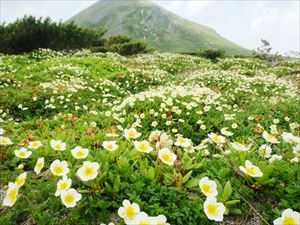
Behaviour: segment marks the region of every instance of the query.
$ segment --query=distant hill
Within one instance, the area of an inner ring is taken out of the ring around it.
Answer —
[[[220,48],[225,49],[228,54],[249,54],[250,51],[222,37],[214,30],[210,28],[182,18],[175,14],[168,11],[149,1],[128,0],[114,1],[103,0],[105,1],[99,1],[70,18],[67,22],[74,21],[76,24],[91,27],[102,27],[108,30],[107,35],[126,35],[133,38],[146,41],[148,45],[160,51],[173,52],[180,52],[195,51],[199,49],[212,48]]]

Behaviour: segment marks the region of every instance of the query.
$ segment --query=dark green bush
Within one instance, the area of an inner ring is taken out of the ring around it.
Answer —
[[[103,36],[105,32],[103,29],[96,29],[79,27],[72,22],[67,24],[52,22],[50,18],[36,18],[32,16],[25,16],[24,18],[16,20],[15,22],[8,24],[4,24],[0,25],[0,52],[8,54],[18,54],[31,51],[40,48],[48,48],[53,50],[74,49],[88,48],[94,46],[101,46],[104,42]]]

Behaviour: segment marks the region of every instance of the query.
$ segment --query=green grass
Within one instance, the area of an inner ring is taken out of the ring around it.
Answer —
[[[299,198],[300,166],[294,160],[300,156],[294,149],[297,143],[283,141],[282,132],[292,133],[295,140],[299,136],[300,110],[299,89],[282,78],[296,70],[300,63],[296,61],[283,61],[274,65],[257,59],[240,59],[226,58],[214,63],[201,58],[175,54],[148,54],[125,58],[113,53],[95,54],[84,51],[71,55],[42,50],[32,54],[13,56],[2,55],[0,67],[0,127],[6,131],[1,135],[10,138],[14,144],[8,146],[0,145],[1,155],[0,197],[3,202],[9,182],[14,182],[18,175],[27,171],[27,177],[12,207],[0,205],[0,224],[20,224],[25,221],[31,224],[96,224],[113,222],[121,225],[125,222],[117,213],[125,198],[136,203],[150,216],[165,215],[170,224],[219,224],[207,218],[204,209],[205,196],[199,188],[199,180],[206,176],[217,183],[217,200],[226,206],[224,221],[228,216],[251,217],[255,215],[250,206],[254,207],[267,222],[272,223],[287,207],[300,212]],[[72,180],[72,185],[82,196],[74,208],[66,208],[60,198],[55,196],[56,184],[61,179],[50,171],[50,164],[57,159],[67,161],[70,171],[67,176]],[[178,157],[173,165],[166,165],[157,155],[160,148],[156,139],[151,138],[155,130],[165,132],[174,143],[168,148]],[[82,181],[76,174],[84,161],[99,162],[98,176],[91,181]],[[261,170],[264,176],[255,178],[244,174],[239,167],[244,166],[247,159]],[[282,159],[271,162],[259,153],[259,147],[267,143],[272,149],[272,154],[281,155]],[[138,152],[134,144],[136,140],[148,140],[153,150],[149,153]],[[71,152],[77,145],[90,150],[86,159],[75,159]],[[135,140],[126,140],[123,130],[134,126],[141,135]],[[54,150],[49,144],[54,138],[66,142],[66,150],[61,152]],[[23,147],[33,152],[27,159],[18,158],[13,151]],[[118,150],[111,152],[102,147],[103,141],[116,140]],[[33,171],[39,157],[45,157],[45,166],[38,175]],[[273,144],[262,138],[263,131],[272,132],[279,143]],[[177,146],[175,143],[179,134],[192,142],[188,147]],[[212,133],[225,136],[224,144],[216,144],[208,137]],[[238,151],[231,144],[234,140],[250,147],[249,151]],[[43,145],[37,149],[28,149],[28,141],[39,140]],[[233,136],[221,135],[221,129],[227,127]],[[113,131],[120,135],[116,137],[106,136]]]

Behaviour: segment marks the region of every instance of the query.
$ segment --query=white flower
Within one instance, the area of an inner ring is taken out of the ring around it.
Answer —
[[[42,143],[39,141],[33,141],[29,142],[28,148],[33,149],[37,149],[42,146]]]
[[[141,212],[137,215],[136,215],[132,222],[131,221],[128,223],[126,224],[133,225],[150,225],[154,224],[152,222],[153,218],[152,220],[145,212]]]
[[[184,147],[182,148],[187,148],[191,146],[192,145],[192,141],[189,139],[185,138],[181,136],[178,136],[177,140],[174,144],[174,145]]]
[[[234,134],[232,132],[228,131],[228,128],[226,127],[221,129],[221,134],[225,135],[226,136],[231,136]]]
[[[154,218],[153,223],[153,225],[169,225],[171,224],[167,223],[167,218],[163,215],[158,215],[158,216]]]
[[[281,155],[273,154],[269,160],[270,163],[272,163],[276,160],[281,160],[282,158],[282,156]]]
[[[65,143],[60,140],[51,140],[50,144],[53,149],[59,151],[64,151],[66,148],[66,143]]]
[[[199,186],[203,194],[208,197],[216,197],[218,193],[217,189],[217,185],[215,181],[211,180],[210,181],[208,177],[203,177],[199,182]]]
[[[17,184],[10,182],[9,181],[8,187],[8,191],[7,189],[6,195],[3,201],[3,206],[7,206],[9,207],[13,206],[13,205],[15,202],[18,196],[18,192],[19,188],[18,188]]]
[[[40,159],[39,157],[35,166],[34,171],[36,174],[39,174],[44,166],[44,157],[40,157]]]
[[[297,212],[292,210],[292,209],[289,208],[285,210],[282,213],[281,217],[273,221],[273,224],[276,225],[299,225],[300,223],[300,213]]]
[[[159,150],[158,155],[162,162],[168,165],[174,165],[174,163],[177,158],[176,154],[175,154],[172,152],[167,148],[163,148]]]
[[[266,141],[274,144],[279,143],[279,142],[274,135],[267,133],[269,132],[264,131],[262,135],[262,136]]]
[[[139,151],[145,153],[151,153],[149,152],[153,151],[153,149],[150,145],[148,141],[145,140],[140,142],[139,141],[135,141],[134,144],[135,148]]]
[[[102,145],[105,149],[111,151],[115,151],[118,147],[117,143],[115,142],[117,141],[104,141]]]
[[[132,127],[133,128],[125,129],[124,130],[124,136],[127,140],[134,139],[135,139],[141,136],[141,133],[138,133],[136,129]]]
[[[71,150],[71,154],[72,154],[74,158],[79,159],[83,159],[87,157],[89,152],[89,150],[85,148],[83,148],[79,146],[75,147],[75,148]]]
[[[18,150],[15,150],[14,152],[17,157],[25,159],[31,156],[32,152],[27,150],[26,148],[22,148]]]
[[[294,144],[300,143],[300,137],[295,136],[291,133],[283,132],[282,135],[282,139],[283,137],[284,142],[291,143],[296,143]]]
[[[55,196],[59,196],[60,195],[65,191],[71,187],[72,181],[72,180],[67,178],[67,176],[63,176],[63,178],[58,181],[57,185],[57,189],[55,195]]]
[[[263,176],[263,174],[260,169],[256,166],[255,166],[248,160],[246,160],[245,165],[245,167],[241,166],[239,168],[241,171],[248,175],[252,177],[259,177]]]
[[[249,151],[251,147],[251,145],[246,145],[242,144],[239,142],[232,142],[230,143],[233,148],[238,151]]]
[[[123,207],[120,207],[118,210],[118,215],[125,220],[126,225],[127,224],[133,221],[138,214],[140,213],[140,209],[138,204],[134,203],[131,204],[129,200],[125,199],[122,203]]]
[[[270,146],[269,148],[269,146],[265,144],[263,145],[259,148],[259,152],[260,156],[267,158],[270,158],[271,156],[272,150]]]
[[[156,148],[158,149],[163,148],[167,148],[171,146],[173,142],[169,136],[169,134],[168,136],[165,132],[163,133],[159,136],[159,140],[156,144]]]
[[[22,173],[16,178],[15,183],[19,189],[24,184],[27,176],[27,174],[28,173],[24,172]]]
[[[299,162],[299,158],[297,157],[295,157],[291,159],[290,162],[294,163],[298,163]]]
[[[66,175],[69,171],[68,165],[66,161],[61,161],[57,159],[56,160],[52,162],[50,166],[50,170],[52,173],[53,174],[57,176],[62,176]]]
[[[217,202],[216,198],[212,197],[208,197],[204,203],[204,211],[208,219],[216,221],[223,221],[223,216],[225,212],[225,205],[224,207],[223,203]]]
[[[63,192],[62,192],[60,196],[63,204],[68,208],[73,207],[75,207],[78,201],[81,199],[82,195],[75,190],[76,189],[71,188],[67,190]]]
[[[4,129],[0,128],[0,135],[2,135],[6,132],[5,131]]]
[[[4,145],[4,146],[8,145],[12,145],[14,143],[9,139],[11,138],[0,136],[0,145]]]
[[[77,174],[78,177],[83,181],[87,181],[92,180],[96,178],[98,174],[99,164],[96,162],[85,161],[82,166],[78,169]]]
[[[223,135],[218,135],[214,133],[210,133],[208,136],[212,141],[218,144],[220,143],[224,143],[226,142],[225,137],[221,136]]]

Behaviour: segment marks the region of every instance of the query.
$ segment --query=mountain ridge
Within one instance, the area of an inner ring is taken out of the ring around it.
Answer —
[[[151,47],[163,52],[185,52],[208,48],[220,48],[225,49],[228,54],[248,54],[250,51],[224,38],[213,29],[181,17],[169,11],[150,1],[141,1],[137,0],[123,1],[102,1],[97,2],[70,18],[67,22],[74,21],[77,25],[92,27],[102,27],[108,30],[106,36],[121,35],[126,35],[139,40],[144,40]]]

